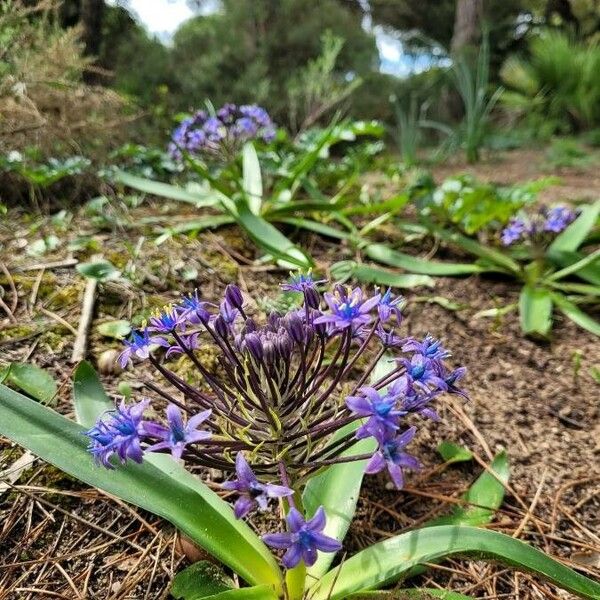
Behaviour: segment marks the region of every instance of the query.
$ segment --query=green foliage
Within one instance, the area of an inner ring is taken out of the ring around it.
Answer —
[[[393,105],[396,118],[396,127],[394,131],[397,146],[399,148],[402,160],[406,167],[413,167],[417,162],[417,152],[421,140],[421,136],[419,120],[420,120],[419,109],[417,105],[417,100],[415,96],[411,97],[408,108],[404,108],[394,95],[391,99]]]
[[[201,183],[193,192],[181,187],[118,172],[117,181],[141,191],[202,206],[212,206],[223,213],[184,225],[180,232],[194,230],[236,222],[257,246],[282,265],[296,268],[311,266],[311,260],[275,226],[292,222],[296,227],[314,230],[313,221],[309,222],[301,217],[321,215],[326,219],[334,219],[352,231],[354,227],[343,213],[346,206],[356,199],[361,189],[353,186],[364,164],[371,156],[371,149],[353,153],[348,150],[359,138],[376,139],[383,135],[383,127],[377,122],[346,121],[332,124],[326,129],[315,128],[305,131],[293,141],[283,136],[277,143],[279,147],[264,149],[259,155],[251,143],[243,148],[241,160],[215,167],[204,164],[200,158],[186,157],[187,165]],[[347,149],[341,160],[327,160],[339,147]],[[332,188],[333,197],[326,195],[327,188]],[[175,231],[169,228],[164,235],[172,235]]]
[[[418,204],[424,215],[431,215],[443,223],[451,223],[467,234],[471,235],[489,228],[497,228],[507,223],[520,209],[534,201],[538,193],[547,187],[556,183],[557,178],[544,178],[516,186],[509,187],[479,182],[469,174],[447,178],[434,192],[423,197]]]
[[[600,324],[589,315],[579,308],[578,304],[584,302],[600,304],[600,250],[585,253],[580,250],[594,234],[600,209],[600,201],[592,204],[581,207],[579,216],[545,249],[519,247],[500,250],[474,240],[456,231],[451,231],[425,220],[430,231],[444,241],[457,246],[463,250],[478,257],[478,263],[483,270],[498,271],[514,277],[523,284],[518,306],[522,331],[527,335],[538,337],[548,337],[551,331],[554,306],[579,326],[596,335],[600,335]],[[509,307],[496,307],[490,311],[481,311],[480,316],[496,316],[513,309]]]
[[[507,98],[507,106],[538,123],[544,120],[551,122],[554,132],[575,131],[600,125],[600,84],[597,75],[600,64],[600,46],[596,43],[577,40],[570,35],[559,31],[545,31],[530,40],[528,55],[523,57],[513,56],[507,59],[500,72],[502,79],[512,92]]]
[[[462,100],[464,108],[464,118],[456,133],[460,144],[464,147],[468,162],[473,163],[479,161],[479,152],[488,134],[490,115],[503,91],[501,87],[496,88],[493,93],[489,95],[489,40],[486,34],[480,47],[475,68],[465,54],[456,58],[451,71],[458,92]]]
[[[335,71],[338,58],[345,42],[342,38],[334,36],[328,29],[322,36],[322,49],[321,54],[296,73],[290,80],[288,84],[289,114],[288,120],[293,131],[302,131],[312,126],[323,116],[339,105],[352,94],[354,90],[362,84],[362,80],[358,78],[348,81],[339,73]]]
[[[557,169],[563,168],[584,167],[590,163],[592,158],[583,146],[575,140],[568,138],[558,138],[552,140],[551,144],[546,153],[546,161],[550,167]]]
[[[286,123],[289,113],[288,90],[298,85],[297,69],[305,67],[307,72],[327,70],[328,66],[320,56],[322,34],[329,29],[333,37],[346,40],[337,57],[335,71],[331,74],[340,81],[347,72],[360,76],[375,66],[377,55],[374,37],[363,30],[361,24],[362,14],[335,0],[324,0],[307,10],[303,0],[284,0],[274,3],[269,0],[223,0],[221,12],[205,16],[198,16],[184,23],[174,36],[171,57],[173,68],[175,97],[179,109],[188,109],[208,97],[216,106],[231,101],[239,103],[255,102],[266,107],[278,123]],[[326,81],[326,87],[338,97],[341,88]]]
[[[15,173],[26,180],[32,186],[44,189],[67,177],[79,175],[85,172],[91,164],[89,159],[79,156],[72,156],[61,159],[52,157],[43,162],[38,161],[18,151],[12,151],[4,156],[0,156],[0,171]]]
[[[227,576],[223,572],[219,567],[208,561],[200,561],[193,564],[177,574],[173,580],[170,592],[173,597],[178,600],[198,600],[202,598],[210,597],[233,588],[235,583]]]
[[[0,381],[11,385],[17,389],[24,392],[33,398],[45,404],[56,404],[57,400],[58,387],[56,382],[48,372],[35,365],[24,363],[10,363],[8,366],[0,370]]]

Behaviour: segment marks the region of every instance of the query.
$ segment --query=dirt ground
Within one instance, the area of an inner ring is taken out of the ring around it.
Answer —
[[[505,502],[490,526],[540,547],[587,574],[600,579],[600,386],[592,371],[600,366],[600,345],[595,337],[558,317],[551,342],[543,343],[522,339],[515,311],[497,320],[477,316],[481,310],[517,301],[518,285],[490,278],[472,277],[463,279],[438,279],[433,290],[408,290],[404,333],[439,335],[453,352],[453,362],[467,366],[469,401],[445,400],[440,407],[441,421],[422,427],[414,449],[426,467],[408,478],[406,491],[390,490],[384,477],[367,477],[358,512],[344,547],[350,552],[411,527],[434,515],[448,513],[462,493],[502,448],[510,457],[511,475]],[[116,373],[111,363],[119,344],[98,334],[97,325],[112,318],[140,319],[155,308],[198,286],[205,298],[216,298],[228,282],[235,280],[254,297],[275,296],[277,284],[285,274],[271,267],[252,265],[253,251],[234,230],[221,230],[193,239],[178,237],[156,247],[151,226],[139,224],[149,217],[185,221],[188,217],[179,206],[154,201],[131,211],[129,224],[115,202],[103,222],[80,211],[60,238],[72,241],[85,234],[98,243],[83,250],[69,250],[65,240],[56,250],[41,257],[27,256],[26,245],[50,230],[49,220],[12,209],[0,224],[2,299],[10,315],[0,314],[0,362],[31,361],[52,371],[61,387],[58,411],[71,415],[70,382],[73,367],[69,360],[85,282],[67,261],[73,254],[82,261],[100,251],[129,276],[131,283],[110,282],[100,286],[87,356],[98,366],[109,391],[116,394],[119,382],[128,381],[136,391],[135,371]],[[0,532],[0,600],[33,600],[49,598],[104,600],[150,600],[167,598],[170,577],[187,563],[189,550],[169,524],[82,484],[40,461],[25,456],[26,467],[17,479],[10,476],[23,450],[0,438]],[[489,563],[456,559],[432,566],[413,583],[452,589],[476,598],[537,599],[573,597],[531,576]],[[436,179],[467,170],[485,179],[507,183],[540,177],[541,153],[516,151],[475,168],[455,164],[435,169]],[[598,169],[589,169],[562,173],[563,183],[552,190],[552,199],[592,198],[600,194]],[[304,239],[318,261],[318,271],[326,274],[330,263],[352,255],[348,248],[313,237]],[[443,439],[469,446],[477,460],[446,468],[433,448]],[[445,309],[434,300],[441,297],[454,302],[454,310]]]

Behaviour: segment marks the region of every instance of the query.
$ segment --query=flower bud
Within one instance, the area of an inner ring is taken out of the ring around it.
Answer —
[[[304,343],[305,339],[304,325],[301,318],[295,313],[291,313],[286,317],[286,321],[285,325],[286,329],[290,336],[293,341],[299,344]]]
[[[257,361],[261,361],[264,354],[262,342],[259,335],[257,333],[251,332],[246,335],[244,339],[244,345],[246,349]]]
[[[241,290],[238,286],[233,284],[229,284],[226,288],[225,293],[225,298],[231,306],[240,310],[243,310],[243,298]]]
[[[316,289],[311,287],[307,287],[304,291],[304,296],[306,305],[310,308],[317,309],[320,304],[320,294]]]
[[[229,332],[229,328],[224,318],[219,314],[215,319],[213,323],[214,329],[218,336],[224,339],[228,338]]]

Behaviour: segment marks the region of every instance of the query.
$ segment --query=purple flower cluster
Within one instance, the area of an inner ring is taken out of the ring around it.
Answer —
[[[144,418],[150,410],[150,400],[120,407],[103,416],[88,433],[91,452],[100,465],[113,469],[117,460],[142,462],[145,452],[169,452],[173,457],[198,466],[220,470],[226,477],[223,488],[235,495],[234,515],[241,519],[256,509],[265,510],[275,498],[287,509],[286,531],[265,535],[265,542],[277,550],[286,549],[282,564],[291,569],[301,561],[310,566],[320,552],[336,552],[340,542],[323,534],[327,515],[321,507],[309,519],[297,501],[309,476],[335,463],[365,460],[367,474],[386,470],[398,489],[403,485],[405,469],[418,469],[419,461],[404,450],[416,434],[414,418],[438,419],[433,403],[443,393],[464,395],[457,385],[465,372],[464,368],[452,369],[445,364],[450,355],[440,342],[429,335],[422,339],[404,338],[397,332],[402,320],[402,298],[394,296],[390,290],[368,294],[361,289],[337,285],[322,295],[319,287],[326,282],[308,273],[297,274],[281,286],[284,290],[302,294],[302,306],[284,313],[257,314],[254,303],[235,285],[228,285],[220,303],[210,303],[194,293],[151,317],[147,326],[133,333],[119,359],[123,366],[138,360],[147,361],[171,387],[165,389],[150,378],[144,384],[155,397],[166,404],[165,419]],[[172,354],[183,355],[196,368],[197,380],[181,377],[168,367]],[[357,439],[374,438],[376,451],[366,454],[351,454]],[[209,346],[219,354],[218,367],[210,368],[201,361],[201,349]],[[382,359],[390,366],[386,375],[367,381]],[[354,425],[355,432],[334,438],[341,428]]]
[[[246,142],[257,139],[267,142],[271,141],[275,135],[275,127],[265,109],[255,105],[237,105],[229,103],[222,106],[213,116],[203,110],[199,110],[192,116],[182,121],[172,134],[172,139],[169,145],[169,153],[176,160],[181,160],[183,151],[192,155],[206,155],[226,159],[233,158],[241,146]]]
[[[577,212],[570,208],[562,205],[558,205],[548,209],[545,207],[541,208],[537,213],[511,219],[507,226],[501,233],[501,240],[503,245],[508,246],[520,242],[532,242],[538,244],[543,244],[549,242],[553,235],[560,233],[571,223],[577,218]]]

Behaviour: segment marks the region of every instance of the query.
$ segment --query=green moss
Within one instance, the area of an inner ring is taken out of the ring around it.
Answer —
[[[4,341],[23,338],[28,336],[36,332],[37,330],[36,326],[32,324],[20,324],[4,329],[0,329],[0,341]]]

